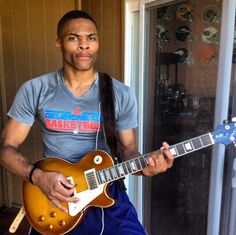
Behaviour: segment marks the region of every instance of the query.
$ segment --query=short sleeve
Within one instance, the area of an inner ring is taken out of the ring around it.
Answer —
[[[138,124],[137,121],[137,105],[136,98],[133,91],[129,87],[125,86],[124,86],[122,90],[122,92],[118,92],[118,100],[116,101],[118,105],[117,120],[117,129],[120,130],[124,130],[134,128],[136,128]]]
[[[35,118],[36,109],[35,100],[36,99],[35,94],[32,83],[32,81],[28,81],[21,86],[17,92],[12,105],[10,109],[7,114],[10,117],[15,120],[31,126],[33,125]]]

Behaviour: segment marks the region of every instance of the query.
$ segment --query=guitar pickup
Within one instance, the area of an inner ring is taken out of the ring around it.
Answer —
[[[84,172],[87,184],[90,190],[92,190],[98,188],[99,185],[98,182],[96,175],[96,172],[94,168],[89,170],[88,170]]]

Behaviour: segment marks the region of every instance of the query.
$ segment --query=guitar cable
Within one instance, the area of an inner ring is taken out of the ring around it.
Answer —
[[[100,102],[99,103],[99,108],[98,106],[99,110],[99,115],[98,120],[99,122],[96,135],[95,148],[95,150],[98,150],[98,141],[100,126],[101,111]],[[104,225],[105,227],[104,220],[104,209],[101,207],[100,206],[101,212],[101,220],[102,226],[101,231],[99,235],[102,235],[104,231]]]
[[[98,140],[100,127],[101,123],[100,125],[101,112],[100,103],[99,101],[99,109],[98,113],[99,111],[98,122],[98,126],[96,134],[95,149],[96,150],[98,150]]]
[[[104,220],[104,210],[101,206],[101,210],[102,216],[101,214],[102,224],[102,228],[100,234],[101,235],[103,234],[104,230],[104,225],[105,227]]]

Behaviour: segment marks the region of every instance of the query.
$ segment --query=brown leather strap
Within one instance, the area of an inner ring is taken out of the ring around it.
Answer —
[[[103,120],[102,121],[103,126],[103,130],[105,134],[106,141],[111,153],[111,155],[115,163],[116,164],[120,162],[121,162],[120,155],[119,157],[118,150],[118,142],[116,126],[115,107],[115,98],[113,86],[112,79],[108,74],[104,73],[99,73],[99,97],[101,105],[101,111]],[[118,181],[121,190],[125,190],[125,187],[124,180],[122,179]]]
[[[113,88],[112,79],[108,74],[104,73],[99,73],[99,88],[100,94],[99,92],[101,106],[101,110],[103,121],[102,119],[103,129],[104,133],[105,131],[105,136],[107,143],[108,146],[111,152],[112,157],[116,160],[117,154],[117,147],[118,143],[116,129],[115,108],[115,104],[114,92]]]

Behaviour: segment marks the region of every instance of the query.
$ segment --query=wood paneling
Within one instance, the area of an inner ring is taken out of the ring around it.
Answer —
[[[82,0],[82,9],[86,11],[93,17],[97,24],[100,41],[100,51],[96,65],[98,70],[101,71],[106,72],[113,76],[119,80],[123,81],[123,70],[122,61],[123,49],[122,24],[122,19],[123,1],[119,0],[99,0],[101,1],[93,0]]]
[[[4,83],[1,81],[5,81],[2,79],[0,79],[0,97],[2,98],[0,104],[0,127],[2,130],[4,116],[3,113],[3,105],[5,102],[4,95],[3,97],[4,90],[3,88],[5,87]],[[0,78],[2,78],[4,77],[3,64],[3,57],[2,40],[2,36],[1,21],[1,17],[0,19]],[[2,187],[0,187],[0,207],[4,206],[3,205],[4,188],[3,171],[4,171],[2,167],[0,165],[0,183]]]
[[[5,91],[6,95],[5,106],[1,102],[1,110],[3,114],[0,121],[3,122],[3,117],[6,117],[6,113],[10,106],[20,85],[26,80],[44,73],[49,72],[61,67],[61,55],[55,47],[56,31],[57,22],[64,13],[75,8],[75,0],[23,0],[19,1],[15,0],[0,0],[0,8],[2,35],[1,37],[2,51],[0,54],[2,60],[1,77],[1,85],[4,84],[1,90]],[[32,129],[29,137],[24,144],[21,149],[24,154],[29,157],[32,162],[42,157],[42,148],[40,134],[36,124]],[[21,183],[20,179],[4,174],[7,181],[11,181],[4,190],[7,198],[4,203],[8,205],[12,203],[21,204]],[[2,92],[1,93],[1,99],[4,98]]]

